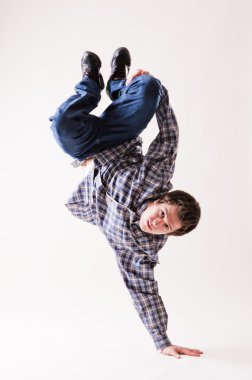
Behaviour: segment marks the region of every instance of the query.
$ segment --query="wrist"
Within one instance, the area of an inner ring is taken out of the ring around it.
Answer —
[[[157,351],[158,350],[161,350],[171,345],[172,345],[172,344],[167,335],[165,333],[164,335],[159,337],[159,339],[155,339],[154,342],[156,346]]]

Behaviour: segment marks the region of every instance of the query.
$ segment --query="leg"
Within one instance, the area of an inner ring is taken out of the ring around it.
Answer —
[[[110,93],[118,96],[100,116],[100,117],[103,122],[103,126],[100,132],[99,141],[104,150],[105,149],[118,145],[123,142],[136,137],[144,130],[156,111],[160,100],[161,86],[160,81],[153,77],[154,76],[144,74],[133,79],[129,85],[125,87],[125,80],[111,81],[109,89]]]
[[[80,160],[82,160],[94,153],[96,153],[96,149],[98,145],[97,138],[101,128],[101,122],[99,118],[89,113],[98,105],[100,99],[100,89],[97,83],[92,78],[84,77],[80,83],[75,88],[76,94],[67,99],[57,110],[54,116],[50,119],[52,122],[51,128],[57,142],[64,151],[71,156]]]

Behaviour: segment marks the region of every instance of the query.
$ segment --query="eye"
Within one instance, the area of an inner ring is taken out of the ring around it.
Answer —
[[[165,212],[161,210],[161,217],[165,217]],[[169,226],[169,224],[168,226],[165,222],[164,227],[167,229],[171,228]]]

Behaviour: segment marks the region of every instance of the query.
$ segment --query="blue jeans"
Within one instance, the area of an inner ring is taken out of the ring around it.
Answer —
[[[161,84],[159,80],[148,74],[144,74],[133,79],[127,87],[124,80],[109,81],[109,92],[114,100],[99,117],[89,114],[98,104],[101,99],[100,90],[96,82],[90,78],[84,77],[81,82],[76,85],[75,90],[76,94],[67,99],[57,110],[54,116],[49,119],[52,121],[51,128],[57,142],[64,151],[71,156],[81,161],[90,156],[99,153],[104,150],[118,145],[126,141],[136,137],[144,130],[154,114],[158,106],[161,94]]]

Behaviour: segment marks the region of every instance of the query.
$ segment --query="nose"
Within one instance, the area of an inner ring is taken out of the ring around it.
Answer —
[[[161,219],[157,218],[153,220],[153,223],[155,227],[158,227],[160,225]]]

